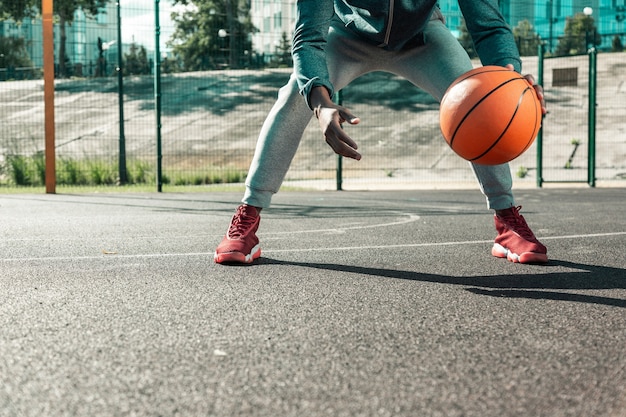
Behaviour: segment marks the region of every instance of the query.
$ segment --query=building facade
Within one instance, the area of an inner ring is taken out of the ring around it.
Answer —
[[[603,37],[602,48],[610,48],[612,36],[619,34],[624,39],[626,11],[625,0],[499,0],[500,8],[507,22],[514,28],[520,21],[526,20],[531,23],[535,32],[544,40],[548,51],[553,51],[564,32],[567,18],[585,10],[593,16],[598,31]],[[94,17],[90,17],[80,10],[75,13],[72,25],[66,25],[66,53],[70,66],[84,75],[95,75],[101,62],[98,38],[103,46],[103,57],[108,66],[105,73],[110,73],[117,60],[117,12],[115,2],[110,2]],[[255,54],[263,57],[266,63],[280,52],[285,36],[290,43],[296,19],[296,0],[250,0],[251,19],[258,32],[252,35],[252,46]],[[41,19],[27,19],[19,24],[9,20],[0,21],[0,36],[24,38],[32,61],[35,67],[43,66]],[[456,0],[440,0],[439,4],[447,20],[447,25],[457,36],[462,23],[462,15]],[[58,54],[59,36],[58,23],[54,31]]]
[[[284,35],[286,35],[290,43],[293,31],[295,27],[296,15],[296,0],[252,0],[250,11],[253,25],[259,30],[253,35],[252,40],[253,50],[259,55],[263,56],[266,62],[272,57],[280,52],[281,43]]]
[[[499,0],[501,13],[512,28],[522,21],[526,20],[532,25],[534,30],[546,44],[546,50],[551,51],[555,50],[559,39],[564,34],[567,18],[583,12],[590,13],[594,20],[598,32],[603,38],[602,48],[609,48],[612,36],[617,35],[624,37],[626,12],[625,0],[535,0],[531,1],[523,0]],[[458,34],[462,19],[461,11],[456,0],[440,0],[439,4],[447,20],[447,25],[454,33]]]
[[[117,63],[117,32],[116,5],[112,1],[94,17],[89,17],[81,9],[75,12],[72,24],[66,24],[65,28],[66,34],[66,51],[67,61],[70,66],[70,73],[77,75],[95,75],[97,71],[109,70],[100,67],[100,60],[99,37],[103,48],[102,55],[109,68],[112,69],[113,64]],[[25,40],[26,48],[34,67],[39,68],[43,67],[42,22],[40,18],[25,19],[18,23],[12,20],[0,21],[0,36],[5,37],[21,38]],[[55,21],[54,31],[55,59],[58,65],[58,46],[60,42],[60,32],[58,22]]]
[[[619,34],[623,35],[626,29],[626,13],[625,0],[499,0],[500,8],[503,15],[511,27],[515,27],[521,21],[527,20],[533,27],[535,31],[545,42],[547,50],[554,50],[565,29],[566,19],[586,9],[594,19],[598,32],[604,37],[602,47],[610,47],[611,35]],[[251,13],[254,25],[260,30],[253,37],[253,46],[257,52],[269,55],[275,53],[283,32],[291,36],[295,23],[296,15],[295,0],[251,0]],[[446,19],[446,25],[458,36],[460,27],[462,23],[462,16],[457,0],[439,0],[439,5]]]

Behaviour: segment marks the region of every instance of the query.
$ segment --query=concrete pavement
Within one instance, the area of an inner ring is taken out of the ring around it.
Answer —
[[[241,194],[230,193],[161,194],[0,195],[0,416],[45,416],[515,416],[626,416],[626,254],[626,219],[623,215],[626,189],[522,189],[516,194],[523,213],[536,234],[548,247],[551,261],[545,266],[511,264],[488,254],[494,236],[493,221],[478,191],[455,191],[283,192],[276,195],[273,207],[263,212],[260,232],[264,257],[251,266],[230,267],[213,264],[212,251],[221,239]]]

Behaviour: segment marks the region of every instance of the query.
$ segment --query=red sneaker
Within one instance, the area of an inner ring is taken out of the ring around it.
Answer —
[[[248,264],[260,257],[261,253],[258,237],[255,234],[259,226],[260,220],[259,209],[245,204],[239,206],[231,221],[229,228],[226,235],[216,249],[213,260],[217,263],[243,263]]]
[[[496,257],[505,258],[512,262],[525,263],[546,263],[548,260],[546,247],[540,242],[537,239],[527,224],[523,216],[518,213],[522,206],[518,206],[501,211],[494,216],[495,226],[498,234],[492,249],[492,255]]]

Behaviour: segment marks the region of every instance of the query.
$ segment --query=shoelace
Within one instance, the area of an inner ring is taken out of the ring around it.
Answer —
[[[238,208],[238,209],[234,216],[228,231],[228,236],[235,239],[240,238],[250,229],[254,223],[257,217],[250,216],[245,213],[245,208],[242,206]]]
[[[536,239],[533,233],[528,226],[523,216],[519,214],[520,209],[521,211],[522,206],[518,206],[516,207],[512,207],[511,213],[501,217],[514,231],[522,237],[527,240],[534,240]]]

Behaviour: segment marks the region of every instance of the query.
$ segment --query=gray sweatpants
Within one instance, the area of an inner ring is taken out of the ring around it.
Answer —
[[[330,79],[337,92],[363,74],[374,71],[386,71],[402,77],[431,94],[440,102],[448,86],[459,76],[473,67],[463,48],[441,21],[435,18],[428,23],[424,32],[424,45],[401,51],[388,51],[362,41],[341,25],[332,25],[329,32],[326,54]],[[270,206],[272,196],[279,190],[307,126],[313,113],[299,93],[295,77],[291,75],[289,82],[279,90],[278,97],[262,127],[246,182],[246,190],[242,202],[253,206],[265,208]],[[514,205],[510,167],[506,164],[491,166],[479,165],[470,163],[478,180],[481,190],[486,197],[489,209],[504,209]]]

